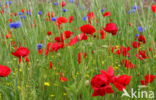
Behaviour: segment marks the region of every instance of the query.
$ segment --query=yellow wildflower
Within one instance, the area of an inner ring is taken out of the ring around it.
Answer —
[[[45,82],[44,85],[46,86],[50,86],[49,82]]]

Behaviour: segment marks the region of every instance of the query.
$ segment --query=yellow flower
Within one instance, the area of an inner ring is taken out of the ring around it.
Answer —
[[[50,86],[49,82],[45,82],[44,85],[46,86]]]
[[[78,71],[76,74],[77,75],[79,75]]]
[[[52,94],[49,96],[53,97],[56,95]]]
[[[117,44],[116,48],[119,49],[119,46]]]
[[[89,76],[90,75],[86,74],[86,78],[89,78]]]
[[[62,95],[66,96],[68,94],[65,93]]]
[[[20,67],[19,72],[22,72],[22,69]]]
[[[19,86],[16,88],[21,89],[21,87]]]
[[[104,65],[104,61],[102,61],[102,65]]]

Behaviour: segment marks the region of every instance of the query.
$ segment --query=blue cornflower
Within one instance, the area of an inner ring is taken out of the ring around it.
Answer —
[[[130,11],[135,13],[136,11],[136,9],[133,9]]]
[[[15,28],[15,29],[20,27],[21,26],[21,22],[17,21],[15,24],[15,22],[9,23],[9,27],[11,28]]]
[[[56,21],[58,19],[56,17],[52,17],[51,20],[52,21]]]
[[[140,26],[139,25],[138,30],[140,33],[144,31],[143,30],[142,26]]]
[[[68,9],[62,9],[63,13],[64,12],[68,11]]]
[[[25,16],[20,16],[20,19],[25,19],[27,17]]]
[[[58,5],[58,3],[56,2],[54,2],[53,5]]]
[[[103,12],[106,10],[104,9],[99,10],[102,12]]]
[[[139,6],[132,6],[131,9],[135,9],[135,10],[139,9]]]
[[[23,13],[21,12],[19,12],[18,15],[23,15]]]
[[[136,37],[139,37],[139,34],[136,34]]]
[[[42,15],[42,12],[40,11],[37,13],[40,15]]]
[[[73,3],[75,1],[73,0],[69,0],[70,3]]]
[[[26,13],[27,15],[31,15],[31,12],[27,11]]]
[[[131,10],[129,10],[128,12],[129,16],[131,14]]]
[[[37,50],[38,50],[42,49],[43,45],[41,44],[37,44]]]
[[[5,4],[8,5],[12,3],[11,1],[6,1]]]
[[[84,21],[86,21],[88,17],[89,16],[86,16],[81,19]]]

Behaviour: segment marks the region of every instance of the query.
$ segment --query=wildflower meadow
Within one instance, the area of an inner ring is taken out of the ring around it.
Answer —
[[[156,0],[149,0],[146,5],[146,0],[9,0],[0,0],[0,100],[156,100],[156,22]]]

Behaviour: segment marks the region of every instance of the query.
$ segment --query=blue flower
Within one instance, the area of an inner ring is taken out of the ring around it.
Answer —
[[[140,33],[144,31],[143,30],[142,26],[140,26],[139,25],[138,30]]]
[[[136,34],[136,37],[139,37],[139,34]]]
[[[21,12],[19,12],[18,15],[23,15],[23,13]]]
[[[52,21],[56,21],[57,18],[56,17],[52,17],[51,20]]]
[[[20,16],[20,19],[25,19],[27,17],[25,16]]]
[[[69,0],[70,3],[73,3],[75,1],[73,0]]]
[[[68,9],[62,9],[63,13],[64,12],[68,11]]]
[[[40,11],[37,13],[40,15],[42,15],[42,12]]]
[[[5,4],[8,5],[12,3],[11,1],[6,1]]]
[[[132,6],[131,8],[136,10],[139,9],[139,6]]]
[[[102,12],[103,12],[106,10],[104,9],[99,10]]]
[[[58,3],[56,2],[54,2],[53,5],[58,5]]]
[[[15,23],[16,22],[9,23],[9,27],[12,28],[16,28],[14,29],[19,28],[20,28],[21,24],[22,23],[18,21]]]
[[[31,15],[31,14],[28,10],[26,13],[27,15]]]
[[[131,14],[131,10],[129,10],[128,12],[129,16]]]
[[[136,9],[133,9],[130,11],[135,13],[136,11]]]
[[[41,44],[37,44],[37,50],[38,50],[42,49],[43,45]]]
[[[89,16],[86,16],[81,19],[84,21],[86,21],[88,17]]]

